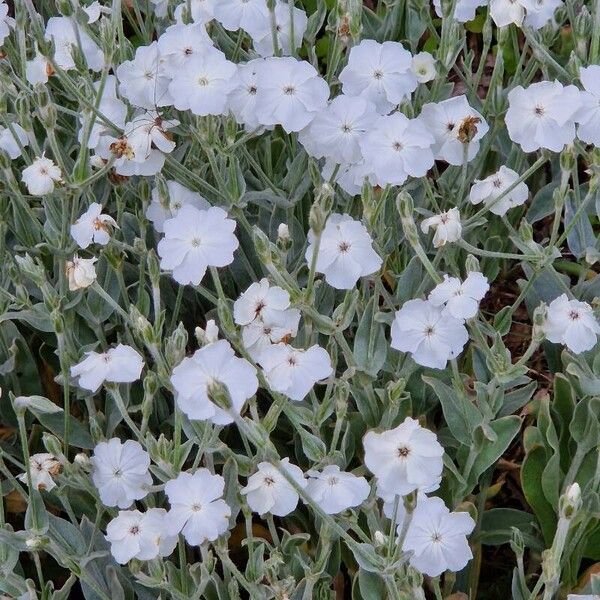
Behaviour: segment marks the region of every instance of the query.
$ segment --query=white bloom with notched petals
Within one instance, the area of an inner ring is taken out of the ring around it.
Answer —
[[[168,27],[165,31],[158,39],[157,44],[161,59],[165,61],[165,69],[169,69],[175,71],[185,66],[192,58],[192,57],[207,51],[207,48],[212,48],[212,41],[204,25],[200,24],[176,24]]]
[[[433,239],[433,244],[435,248],[441,247],[448,243],[456,242],[461,239],[462,229],[459,208],[453,208],[448,211],[424,219],[421,224],[421,229],[424,234],[428,233],[431,227],[435,232]]]
[[[62,183],[62,176],[60,168],[50,159],[43,156],[35,159],[31,165],[27,167],[22,171],[21,178],[25,184],[30,194],[36,196],[42,196],[53,192],[56,183]]]
[[[90,286],[96,281],[97,275],[95,268],[96,258],[85,259],[75,255],[71,260],[66,262],[65,267],[65,273],[67,277],[70,291],[76,291],[80,289],[84,289]]]
[[[509,187],[516,183],[519,178],[519,174],[503,165],[496,174],[495,173],[482,180],[476,180],[470,191],[469,198],[472,204],[478,204],[482,202],[490,206],[489,210],[496,215],[503,216],[512,208],[524,204],[528,198],[529,192],[527,185],[523,182],[518,183],[510,192],[506,193]]]
[[[268,321],[278,316],[290,307],[290,300],[289,293],[278,286],[271,286],[265,277],[258,282],[251,284],[240,296],[234,303],[234,319],[237,325],[247,325],[256,319],[263,319]]]
[[[90,459],[93,468],[92,475],[92,480],[99,493],[102,503],[110,507],[116,506],[122,509],[128,508],[134,501],[144,498],[148,493],[148,488],[152,483],[152,478],[149,472],[150,458],[148,454],[137,441],[128,440],[123,443],[117,438],[113,438],[105,442],[100,442],[95,446],[93,454]]]
[[[45,38],[54,42],[54,60],[61,69],[70,70],[76,67],[73,55],[73,48],[80,48],[89,69],[93,71],[100,71],[104,67],[105,59],[103,52],[82,27],[69,17],[50,17],[46,23]]]
[[[454,12],[452,18],[461,23],[465,23],[474,19],[476,15],[476,9],[481,6],[485,6],[489,0],[457,0]],[[432,0],[437,17],[442,17],[442,11],[441,0]]]
[[[193,56],[173,74],[173,78],[169,86],[169,91],[173,99],[173,106],[179,110],[190,110],[193,114],[201,116],[226,114],[228,107],[228,96],[237,85],[237,68],[235,64],[226,59],[222,52],[213,47],[207,47]]]
[[[144,513],[137,510],[119,511],[118,515],[110,521],[107,527],[106,539],[111,545],[111,553],[118,563],[123,564],[134,558],[138,560],[145,561],[168,556],[173,552],[177,543],[177,536],[170,535],[167,531],[167,512],[160,508],[150,508]]]
[[[430,293],[428,297],[429,302],[434,306],[439,307],[445,307],[445,311],[450,315],[456,319],[469,319],[474,317],[477,313],[479,309],[479,304],[490,288],[487,278],[482,273],[476,272],[470,272],[462,283],[459,278],[454,277],[444,276],[444,281],[436,286]]]
[[[141,163],[147,161],[152,152],[158,151],[167,154],[173,151],[176,145],[168,131],[178,125],[180,121],[164,119],[160,114],[153,110],[138,112],[132,120],[126,123],[124,130],[124,135],[127,139],[128,145],[133,154],[130,160],[134,162]]]
[[[17,123],[11,123],[12,130],[7,127],[0,126],[0,149],[5,151],[13,161],[14,160],[22,155],[22,148],[29,146],[29,139],[26,131]]]
[[[422,366],[438,369],[446,368],[447,361],[458,356],[463,349],[469,338],[467,330],[462,321],[449,315],[441,308],[421,299],[414,299],[405,303],[400,310],[396,312],[391,329],[391,347],[403,352],[409,352],[416,363]]]
[[[233,31],[242,29],[254,37],[262,36],[265,28],[265,24],[269,19],[269,12],[267,6],[266,0],[219,0],[214,9],[215,19],[219,21],[227,31]]]
[[[316,261],[316,271],[325,275],[325,280],[333,287],[337,289],[352,289],[360,278],[375,273],[381,266],[382,260],[372,247],[372,240],[365,226],[360,222],[353,219],[347,214],[341,215],[335,213],[330,215],[321,234]],[[309,243],[305,255],[308,266],[312,264],[314,253],[316,249],[316,238],[311,230],[308,239]]]
[[[131,383],[139,379],[144,365],[144,361],[138,352],[130,346],[121,344],[102,353],[87,352],[84,359],[76,365],[72,366],[70,372],[72,377],[77,378],[79,387],[95,392],[106,381],[114,383]]]
[[[301,61],[291,57],[273,57],[265,60],[257,71],[257,82],[260,95],[257,101],[257,119],[263,125],[269,126],[280,124],[287,133],[299,131],[307,126],[326,106],[330,91],[328,85],[311,64],[306,61]]]
[[[236,223],[227,217],[227,213],[222,208],[212,207],[206,210],[200,210],[186,203],[175,216],[163,224],[165,235],[158,245],[158,253],[161,259],[161,268],[172,271],[174,280],[183,285],[187,284],[200,285],[208,266],[221,267],[229,265],[233,260],[233,255],[239,244],[234,234]]]
[[[550,22],[554,23],[554,14],[557,8],[564,5],[563,0],[518,0],[526,10],[525,25],[534,29],[540,29]]]
[[[573,85],[565,86],[556,80],[533,83],[528,87],[517,86],[508,93],[509,108],[505,116],[505,120],[509,135],[511,140],[520,145],[523,152],[531,152],[543,148],[556,152],[562,151],[565,145],[572,143],[576,135],[575,123],[576,115],[581,105],[580,90]]]
[[[199,546],[205,541],[214,541],[228,529],[231,508],[222,498],[226,481],[220,475],[212,474],[207,468],[200,468],[192,474],[185,472],[180,473],[177,478],[169,481],[165,485],[165,492],[170,504],[170,509],[167,516],[167,531],[172,535],[177,535],[180,531],[190,545]]]
[[[38,453],[30,456],[29,461],[29,468],[33,487],[38,490],[50,491],[56,487],[55,477],[60,473],[61,465],[57,458],[53,455],[48,453]],[[23,473],[17,477],[21,482],[28,483],[27,473]]]
[[[514,24],[520,27],[522,24],[525,14],[524,7],[520,0],[490,0],[490,15],[497,27],[503,27]]]
[[[306,350],[298,349],[283,343],[278,343],[265,348],[260,354],[259,363],[264,370],[267,381],[272,390],[283,394],[294,401],[300,401],[306,396],[316,383],[330,376],[333,371],[330,357],[326,350],[317,345],[312,346]]]
[[[241,491],[242,495],[246,496],[246,500],[251,509],[260,515],[268,513],[281,517],[288,515],[296,508],[299,498],[298,492],[280,471],[273,464],[261,461],[258,465],[258,471],[248,478],[247,484]],[[289,463],[289,458],[286,457],[279,462],[280,466],[300,488],[306,488],[307,484],[301,469],[297,466]]]
[[[362,153],[369,168],[375,174],[371,178],[373,183],[383,187],[387,185],[402,185],[410,176],[417,177],[423,177],[434,164],[434,157],[432,149],[435,139],[419,119],[410,119],[398,112],[388,116],[380,116],[372,128],[360,141]]]
[[[412,553],[409,560],[412,567],[424,574],[433,577],[437,576],[447,570],[457,572],[462,570],[473,557],[467,538],[475,526],[475,522],[467,512],[450,512],[441,498],[433,497],[429,498],[423,494],[418,500],[412,519],[402,546],[403,551]],[[398,535],[401,529],[401,523],[398,527]]]
[[[370,486],[365,478],[356,476],[351,473],[344,472],[336,465],[328,465],[321,471],[307,470],[308,482],[306,489],[307,495],[327,514],[337,514],[349,508],[358,506],[368,498],[370,491]]]
[[[350,96],[361,96],[373,103],[380,114],[387,114],[396,106],[409,97],[417,86],[417,78],[412,69],[412,54],[397,42],[387,41],[381,44],[374,40],[363,40],[357,45],[351,48],[347,64],[340,74],[339,79],[342,84],[343,93]]]
[[[183,11],[188,9],[188,5],[191,9],[191,18],[194,23],[202,24],[204,25],[210,22],[214,17],[215,5],[222,0],[186,0],[175,8],[174,15],[177,24],[183,23]]]
[[[467,146],[466,159],[470,162],[478,152],[481,138],[488,132],[489,127],[482,115],[469,105],[466,96],[461,95],[436,103],[428,103],[423,106],[420,118],[435,139],[433,150],[436,159],[445,161],[452,165],[462,165],[465,157],[465,146]]]
[[[153,42],[148,46],[141,46],[137,48],[134,59],[120,64],[116,70],[116,75],[119,81],[119,92],[134,106],[150,110],[159,107],[172,105],[173,102],[168,90],[171,79],[167,67],[166,62],[160,55],[157,42]]]
[[[39,52],[36,47],[36,53],[33,59],[26,61],[26,79],[31,85],[46,84],[50,76],[55,72],[49,60],[41,54]]]
[[[444,450],[434,433],[422,427],[417,420],[408,417],[399,425],[393,429],[379,433],[370,430],[363,439],[365,465],[377,477],[378,493],[383,496],[394,495],[403,496],[421,488],[438,484],[442,472]]]
[[[597,337],[600,333],[600,325],[590,305],[577,300],[570,300],[566,294],[563,294],[551,302],[547,309],[546,321],[543,327],[546,338],[551,342],[565,345],[576,354],[590,350],[597,344]]]
[[[93,243],[105,245],[110,241],[110,227],[117,227],[116,221],[109,215],[102,214],[102,205],[98,203],[94,202],[89,207],[70,228],[71,235],[80,248],[84,249]]]
[[[177,406],[192,420],[208,420],[220,426],[234,422],[234,414],[239,414],[245,402],[256,393],[258,386],[255,368],[246,360],[236,357],[231,345],[225,340],[219,340],[196,351],[192,357],[185,358],[173,370],[170,380],[176,392]],[[218,386],[223,386],[227,393],[231,406],[227,411],[214,403],[212,393],[218,393]]]
[[[426,83],[436,78],[436,60],[429,52],[423,51],[412,57],[412,69],[417,79],[418,83]]]
[[[229,96],[229,108],[238,123],[245,125],[246,128],[251,130],[260,128],[260,123],[257,114],[260,97],[258,82],[258,71],[264,63],[264,59],[255,59],[243,64],[237,64],[237,86],[232,90]]]
[[[377,117],[373,104],[364,98],[341,95],[333,99],[324,110],[317,115],[308,127],[300,132],[299,139],[310,156],[317,158],[327,157],[339,164],[358,162],[362,157],[359,142],[370,129],[374,123]]]
[[[161,198],[158,187],[154,187],[151,194],[151,202],[146,211],[146,216],[153,224],[155,230],[160,233],[164,233],[164,225],[165,221],[176,216],[183,206],[190,205],[200,210],[206,210],[210,208],[210,204],[199,194],[191,190],[174,180],[167,180],[166,185],[168,194],[168,198]]]
[[[600,65],[590,65],[592,66],[580,68],[579,77],[584,88],[580,93],[581,107],[576,116],[576,120],[578,124],[577,131],[577,137],[585,143],[600,146]]]
[[[289,3],[277,1],[274,11],[275,28],[279,50],[282,55],[289,55],[302,44],[302,40],[308,24],[308,18],[305,11],[297,7],[292,7],[293,14],[294,36],[293,41]],[[252,31],[247,30],[253,41],[254,50],[262,57],[272,57],[275,53],[273,39],[273,26],[271,20],[271,16],[268,11],[261,22],[256,18],[252,24]]]

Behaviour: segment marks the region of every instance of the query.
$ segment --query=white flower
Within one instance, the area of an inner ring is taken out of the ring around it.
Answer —
[[[87,6],[83,8],[84,12],[88,15],[88,24],[96,23],[100,18],[102,14],[111,15],[111,8],[103,6],[96,0]]]
[[[167,526],[169,533],[176,536],[180,531],[190,545],[199,546],[205,541],[214,541],[227,530],[232,510],[222,498],[225,484],[223,477],[213,474],[206,468],[200,468],[192,474],[184,472],[180,473],[177,478],[166,482],[165,491],[171,507],[167,516]]]
[[[215,5],[214,12],[215,19],[219,21],[226,30],[233,31],[242,29],[254,37],[262,33],[269,18],[269,13],[265,0],[221,0]]]
[[[590,350],[597,344],[597,337],[600,332],[600,325],[589,304],[576,300],[569,300],[566,294],[562,295],[552,301],[548,307],[546,321],[543,328],[546,338],[552,342],[566,345],[571,351],[577,354]]]
[[[580,68],[579,77],[583,85],[585,91],[580,92],[581,107],[576,117],[578,124],[577,133],[577,137],[586,143],[600,146],[600,65],[590,65],[592,66]]]
[[[133,154],[129,160],[140,163],[147,161],[151,153],[157,150],[164,153],[169,153],[174,150],[175,145],[167,131],[179,125],[179,121],[175,120],[166,120],[154,110],[140,112],[135,115],[133,119],[125,125],[124,131],[124,135],[127,140],[128,145]]]
[[[54,478],[60,473],[61,465],[57,458],[53,455],[48,453],[38,453],[30,456],[29,463],[29,468],[31,476],[32,484],[35,489],[49,491],[57,487]],[[26,472],[17,477],[21,481],[27,483],[27,474]]]
[[[306,350],[297,349],[287,344],[279,343],[265,348],[261,351],[259,363],[264,370],[267,381],[272,390],[283,394],[292,400],[299,401],[303,399],[313,387],[315,383],[329,377],[333,371],[330,358],[326,350],[317,345],[312,346]]]
[[[434,433],[420,426],[417,420],[407,417],[397,428],[379,433],[370,430],[362,439],[365,452],[364,461],[368,469],[377,477],[378,495],[406,495],[417,489],[437,484],[442,473],[444,449],[439,443]]]
[[[32,85],[47,83],[50,75],[54,74],[54,70],[49,61],[36,50],[36,54],[34,58],[26,62],[26,80]]]
[[[179,407],[191,420],[209,420],[216,424],[223,425],[233,422],[233,413],[239,414],[245,402],[256,393],[258,386],[255,368],[246,360],[236,357],[231,345],[225,340],[219,340],[196,351],[192,357],[186,357],[173,370],[170,380],[176,392],[176,400]],[[219,393],[219,384],[225,388],[232,407],[226,410],[214,404],[213,394]]]
[[[351,163],[359,161],[362,157],[359,142],[374,123],[377,116],[373,104],[361,97],[355,97],[340,95],[333,99],[325,109],[317,115],[308,127],[300,132],[299,139],[309,154],[316,158],[326,157],[338,163]]]
[[[173,105],[179,110],[190,110],[194,114],[201,116],[226,114],[228,107],[228,95],[236,86],[236,80],[237,68],[235,64],[227,60],[222,52],[213,47],[206,47],[200,52],[195,54],[173,74],[173,78],[169,86],[169,91],[173,99]]]
[[[70,291],[75,291],[86,288],[93,284],[97,277],[96,271],[94,266],[97,261],[97,258],[85,259],[75,255],[71,261],[67,261],[65,265],[65,271],[68,281]]]
[[[428,52],[421,52],[412,57],[412,71],[415,73],[418,83],[426,83],[436,78],[436,59]]]
[[[300,311],[297,309],[289,309],[276,314],[270,315],[268,319],[262,318],[256,319],[242,328],[242,339],[244,346],[253,360],[260,362],[263,351],[270,346],[282,342],[286,342],[291,338],[296,336],[300,319]]]
[[[205,52],[207,48],[212,48],[212,42],[204,25],[200,24],[176,24],[168,27],[162,35],[157,39],[157,44],[161,59],[164,59],[166,68],[175,71],[183,67],[190,61],[192,57]]]
[[[255,59],[243,64],[238,64],[236,77],[237,85],[229,95],[229,108],[238,123],[245,125],[249,129],[256,129],[260,127],[260,123],[257,116],[258,108],[258,104],[260,97],[258,83],[258,71],[264,63],[264,59]]]
[[[476,14],[476,10],[479,6],[483,6],[487,4],[487,0],[458,0],[455,9],[453,17],[456,21],[463,23],[473,20]],[[434,8],[438,17],[442,17],[441,0],[433,0]]]
[[[294,6],[293,11],[294,34],[293,45],[292,49],[290,8],[289,3],[277,1],[274,9],[275,27],[277,35],[278,47],[283,56],[291,54],[293,49],[300,47],[302,43],[302,39],[308,24],[308,19],[305,11]],[[247,30],[253,41],[254,48],[259,55],[265,57],[270,57],[274,55],[274,51],[272,27],[270,14],[267,12],[259,25],[257,18],[253,31]]]
[[[210,204],[199,194],[187,188],[176,181],[167,179],[166,184],[169,198],[161,199],[158,187],[154,187],[151,194],[151,202],[146,211],[146,216],[153,224],[156,231],[160,233],[164,233],[164,224],[166,220],[175,217],[183,206],[190,205],[200,210],[206,210],[210,208]]]
[[[94,202],[89,207],[70,228],[71,235],[80,248],[84,249],[93,243],[104,245],[108,244],[110,237],[110,227],[118,227],[115,221],[111,216],[102,214],[102,205],[98,203]]]
[[[490,15],[497,27],[503,27],[507,26],[513,23],[520,27],[522,24],[525,14],[523,5],[520,0],[490,0]]]
[[[239,243],[234,233],[236,222],[228,218],[226,213],[222,208],[212,207],[206,210],[199,210],[186,203],[175,216],[164,223],[165,237],[158,243],[158,253],[161,258],[161,269],[172,270],[175,281],[183,285],[188,284],[199,285],[208,266],[221,267],[229,265],[233,260],[233,254]]]
[[[188,5],[191,5],[191,17],[193,22],[203,24],[209,23],[213,18],[216,4],[222,0],[185,0],[183,3],[177,6],[174,12],[174,16],[177,23],[182,23],[183,11],[185,9],[187,10]]]
[[[123,443],[117,438],[113,438],[105,442],[100,442],[95,446],[93,454],[90,459],[93,467],[92,480],[99,493],[101,501],[107,506],[116,506],[122,509],[128,508],[134,501],[144,498],[148,493],[148,488],[152,483],[152,478],[149,472],[150,458],[148,454],[137,441],[128,440]]]
[[[439,575],[447,570],[456,572],[461,571],[473,556],[466,537],[475,528],[475,522],[467,512],[450,512],[441,498],[421,496],[418,501],[403,544],[403,551],[411,552],[410,565],[422,573],[434,577]]]
[[[29,141],[27,133],[18,123],[11,123],[12,131],[7,127],[0,126],[0,149],[4,150],[9,156],[13,160],[21,156],[22,152],[21,147],[26,147],[29,145]]]
[[[261,95],[257,101],[257,115],[259,122],[263,125],[273,125],[280,124],[287,133],[299,131],[308,125],[318,113],[325,109],[330,92],[329,87],[310,63],[289,57],[273,57],[264,61],[257,72],[258,87]]]
[[[558,81],[542,81],[532,84],[526,88],[518,85],[508,93],[509,107],[505,116],[505,120],[510,138],[514,142],[520,145],[523,152],[530,152],[543,148],[556,152],[560,152],[566,144],[572,143],[575,137],[575,118],[581,104],[580,91],[575,86],[571,85],[565,87]]]
[[[236,324],[241,325],[247,325],[256,319],[263,319],[268,321],[279,316],[290,307],[290,300],[289,293],[283,289],[277,286],[270,286],[269,282],[265,277],[258,282],[251,284],[240,296],[234,303],[234,319]]]
[[[10,33],[10,28],[13,28],[15,25],[15,20],[8,16],[8,12],[9,8],[5,1],[0,2],[0,45],[2,45],[5,39]]]
[[[22,173],[21,178],[27,187],[29,194],[36,196],[42,196],[54,192],[55,183],[62,183],[61,169],[50,159],[42,156],[35,159],[32,164],[24,169]]]
[[[93,71],[100,71],[104,67],[105,61],[103,52],[82,27],[77,24],[74,20],[68,17],[52,17],[48,19],[46,26],[45,34],[46,40],[52,40],[55,46],[54,59],[56,63],[61,69],[70,70],[75,68],[75,63],[73,57],[73,47],[80,47],[89,69]]]
[[[433,150],[436,159],[443,160],[452,165],[462,165],[464,161],[464,155],[465,145],[468,145],[467,156],[468,161],[472,160],[479,150],[480,140],[488,131],[489,127],[481,114],[469,105],[466,96],[461,95],[436,103],[428,103],[423,106],[420,118],[434,137],[435,143]]]
[[[119,511],[118,515],[110,521],[107,527],[106,539],[111,545],[111,553],[118,563],[124,564],[133,558],[146,561],[159,557],[169,556],[173,551],[177,543],[177,536],[169,535],[166,530],[168,521],[166,510],[158,508],[150,508],[147,512],[143,513],[137,510],[125,511]]]
[[[418,87],[417,78],[412,69],[412,54],[397,42],[387,41],[381,44],[374,40],[366,39],[351,48],[347,64],[340,74],[339,79],[342,84],[343,93],[352,96],[361,96],[369,100],[375,105],[378,112],[382,114],[387,114],[410,95]]]
[[[455,242],[461,239],[462,231],[459,208],[453,208],[449,210],[425,219],[421,222],[421,229],[424,234],[428,233],[430,228],[434,228],[435,232],[433,239],[433,244],[435,248],[443,247],[447,242]]]
[[[365,180],[369,181],[374,178],[371,166],[364,160],[355,163],[338,165],[332,160],[327,160],[322,170],[322,176],[325,181],[330,181],[334,174],[336,167],[337,171],[334,180],[347,194],[354,196],[361,193]]]
[[[557,8],[563,5],[562,0],[519,0],[526,10],[525,25],[526,25],[534,29],[539,29],[545,26],[550,21],[554,22],[554,14]]]
[[[287,515],[295,509],[299,499],[299,495],[292,485],[280,471],[273,465],[267,462],[260,462],[258,466],[258,471],[248,478],[247,485],[241,490],[241,494],[246,496],[247,503],[253,511],[261,515],[268,513],[282,517]],[[289,463],[289,458],[286,457],[279,462],[280,466],[300,488],[306,488],[307,482],[303,475],[302,470],[297,466]]]
[[[375,273],[381,266],[382,260],[372,247],[372,240],[365,226],[360,222],[353,219],[347,214],[342,215],[334,213],[329,216],[322,234],[316,260],[316,271],[325,275],[325,280],[333,287],[337,289],[352,289],[360,278]],[[311,230],[308,239],[309,243],[305,256],[308,266],[312,263],[316,240]]]
[[[482,274],[478,272],[470,272],[462,283],[459,278],[444,276],[444,281],[436,286],[430,293],[428,297],[429,302],[434,306],[441,307],[445,306],[445,311],[450,315],[456,319],[469,319],[475,316],[479,309],[479,304],[490,288],[487,278]]]
[[[388,184],[395,185],[400,185],[406,181],[409,176],[418,177],[423,177],[434,164],[434,158],[431,146],[435,140],[420,119],[410,119],[398,112],[391,115],[379,117],[374,126],[360,142],[361,150],[366,162],[374,174],[374,183],[383,187]]]
[[[160,55],[157,42],[153,42],[148,46],[139,46],[136,51],[134,59],[124,62],[117,67],[116,74],[120,83],[119,88],[120,93],[131,102],[134,106],[147,109],[154,109],[158,107],[172,105],[173,101],[168,90],[171,79],[166,67],[166,62]]]
[[[144,365],[144,361],[137,351],[130,346],[120,344],[103,353],[87,352],[84,359],[79,363],[71,367],[71,377],[79,377],[78,384],[81,388],[89,390],[93,392],[97,391],[104,381],[116,383],[130,383],[139,379]]]
[[[528,187],[524,182],[520,182],[507,194],[504,192],[519,179],[519,174],[503,165],[497,173],[493,174],[482,180],[476,180],[470,191],[469,198],[472,204],[478,204],[483,201],[486,205],[490,205],[490,211],[495,214],[501,216],[505,215],[511,208],[522,205],[527,201],[529,193]],[[503,196],[499,201],[495,201],[501,196]]]
[[[403,352],[410,352],[414,361],[419,365],[439,369],[445,368],[448,360],[457,356],[463,349],[468,340],[468,333],[462,321],[449,316],[442,308],[436,307],[429,302],[419,299],[414,299],[405,303],[400,310],[396,312],[395,318],[391,328],[391,347]]]
[[[370,492],[370,487],[365,477],[358,477],[350,473],[344,472],[336,465],[327,465],[321,472],[312,470],[307,471],[309,478],[306,490],[307,495],[327,514],[337,514],[351,507],[356,507],[366,500]]]
[[[145,176],[155,175],[161,171],[165,161],[165,155],[159,150],[153,147],[145,154],[142,148],[141,153],[138,146],[138,155],[125,135],[118,138],[107,135],[101,135],[97,146],[95,150],[96,154],[91,160],[99,157],[103,160],[98,164],[98,168],[104,165],[109,159],[114,158],[113,166],[116,174],[127,177],[136,175]],[[133,140],[137,144],[148,139],[145,134],[141,134],[140,138]],[[131,122],[125,125],[131,127]]]

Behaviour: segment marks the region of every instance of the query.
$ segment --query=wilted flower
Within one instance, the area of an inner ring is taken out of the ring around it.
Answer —
[[[426,235],[432,227],[435,231],[433,239],[433,244],[435,248],[441,247],[450,242],[455,242],[461,239],[462,229],[459,210],[456,207],[449,210],[425,219],[421,222],[421,229]]]
[[[29,467],[32,483],[35,489],[49,491],[55,488],[56,484],[54,478],[61,472],[61,465],[57,458],[53,455],[48,453],[38,453],[31,456],[29,460]],[[27,473],[23,473],[17,478],[23,482],[28,482]]]
[[[66,261],[65,270],[69,285],[69,290],[74,291],[86,288],[93,284],[97,276],[94,264],[98,261],[96,258],[87,259],[81,258],[76,254],[71,261]]]
[[[110,227],[118,227],[115,221],[111,216],[102,214],[102,205],[98,203],[94,202],[89,207],[70,228],[71,235],[80,248],[84,249],[93,243],[97,243],[101,245],[107,245],[110,239]]]

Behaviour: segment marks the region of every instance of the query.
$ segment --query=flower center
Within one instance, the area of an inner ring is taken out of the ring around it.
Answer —
[[[502,186],[502,182],[500,178],[495,178],[492,182],[493,186],[496,188],[501,188]]]
[[[116,478],[121,478],[123,474],[122,470],[118,468],[114,470],[113,475]]]
[[[395,141],[393,144],[393,149],[398,152],[402,151],[404,147],[404,145],[399,141]]]
[[[573,310],[569,312],[569,318],[574,321],[579,319],[580,317],[579,311]]]
[[[398,448],[397,449],[397,456],[400,458],[407,458],[410,454],[410,450],[411,449],[406,446],[402,446]]]
[[[288,365],[293,367],[297,366],[298,362],[296,357],[293,355],[288,357],[287,362]]]
[[[431,535],[431,541],[434,543],[439,543],[442,541],[442,537],[440,533],[438,532],[433,532]]]
[[[333,487],[339,483],[339,479],[337,477],[333,476],[328,478],[328,484]]]
[[[284,94],[290,96],[294,95],[296,91],[295,87],[291,85],[288,85],[283,88],[283,90]]]
[[[264,478],[264,483],[268,486],[270,486],[274,485],[275,481],[272,477],[268,476]]]
[[[198,79],[198,85],[202,87],[204,87],[208,86],[209,82],[208,78],[207,78],[203,76]]]
[[[379,69],[378,69],[373,72],[373,77],[377,80],[381,80],[383,77],[383,72]]]
[[[348,242],[344,241],[343,241],[339,243],[338,248],[341,253],[346,253],[350,249],[350,245]]]
[[[202,509],[202,505],[198,503],[194,503],[191,507],[191,510],[194,512],[198,512]]]
[[[131,527],[130,526],[129,533],[132,535],[138,535],[140,530],[140,529],[138,525],[135,525]]]
[[[534,108],[534,114],[538,117],[540,117],[544,115],[545,113],[545,108],[539,105]]]
[[[266,305],[264,301],[262,300],[258,300],[255,306],[255,317],[258,316],[265,307]]]
[[[446,128],[449,132],[453,131],[454,127],[455,127],[455,123],[453,122],[449,122],[446,124]]]
[[[190,47],[186,47],[184,50],[184,54],[188,56],[192,54],[193,52],[192,48]]]
[[[430,325],[426,327],[424,331],[425,336],[429,337],[433,335],[435,333],[435,329],[434,326]]]
[[[200,246],[201,244],[201,240],[198,238],[196,237],[192,239],[190,243],[192,247],[196,248]]]
[[[254,85],[250,85],[248,88],[248,94],[251,95],[256,95],[257,93],[257,87]]]
[[[352,127],[350,124],[344,123],[341,128],[342,130],[342,132],[347,134],[352,132]]]

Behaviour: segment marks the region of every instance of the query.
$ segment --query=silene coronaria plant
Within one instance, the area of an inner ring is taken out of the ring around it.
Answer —
[[[396,600],[600,600],[600,242],[600,0],[322,0],[1,0],[0,7],[0,595],[3,600],[311,599]]]

